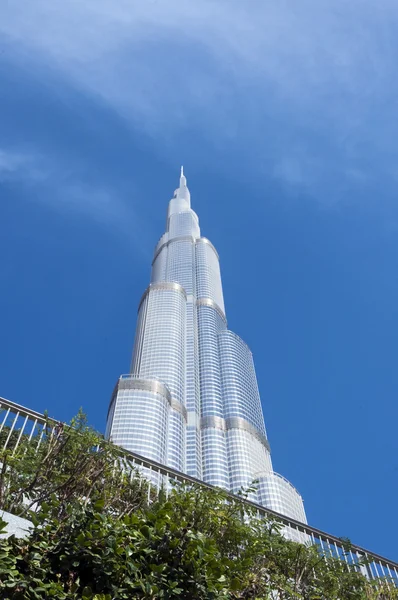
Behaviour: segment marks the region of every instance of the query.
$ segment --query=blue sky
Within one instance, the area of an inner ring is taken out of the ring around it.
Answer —
[[[275,469],[290,479],[302,493],[310,523],[396,560],[398,473],[398,374],[397,370],[398,304],[398,121],[397,117],[398,5],[395,0],[292,0],[239,2],[230,0],[188,2],[117,0],[18,0],[3,0],[0,9],[0,285],[0,395],[61,419],[70,419],[82,405],[92,424],[103,431],[109,397],[119,373],[128,371],[139,298],[147,285],[153,247],[163,230],[167,203],[177,183],[182,162],[204,235],[212,240],[220,254],[229,326],[246,340],[253,350]]]

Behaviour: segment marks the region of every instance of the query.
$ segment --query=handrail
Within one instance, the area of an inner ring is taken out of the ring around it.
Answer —
[[[322,549],[324,541],[329,551],[333,554],[330,544],[334,544],[334,551],[338,557],[347,561],[345,551],[346,543],[338,537],[284,515],[250,500],[241,497],[229,492],[224,492],[232,499],[237,500],[261,514],[273,517],[287,527],[306,535],[315,543],[320,545]],[[211,490],[217,490],[217,487],[167,466],[120,447],[120,454],[135,464],[158,474],[179,482],[199,486]],[[25,419],[18,438],[18,444],[27,421],[33,422],[30,440],[37,424],[42,425],[49,421],[55,427],[60,423],[56,419],[48,418],[43,414],[1,397],[0,398],[0,411],[5,410],[7,415],[2,421],[0,417],[0,433],[9,417],[12,422],[11,430],[19,431],[15,427],[17,420],[21,417]],[[380,577],[377,566],[381,567],[383,576],[385,577],[384,567],[388,570],[390,578],[398,588],[398,563],[350,542],[349,551],[353,562],[349,564],[356,565],[353,555],[358,559],[365,558],[370,561],[370,565],[365,569],[367,575],[372,579]],[[9,434],[3,447],[6,447],[10,438]],[[343,552],[343,556],[339,554],[339,549]],[[374,568],[376,575],[372,572]]]

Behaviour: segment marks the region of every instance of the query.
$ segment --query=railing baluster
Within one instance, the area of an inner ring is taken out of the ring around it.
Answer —
[[[144,477],[142,476],[143,474],[142,475],[142,470],[140,470],[141,478],[140,476],[139,487],[140,491],[142,486],[143,485]],[[139,468],[139,465],[136,467]]]
[[[373,570],[372,570],[370,562],[369,556],[366,552],[363,556],[363,557],[366,562],[364,568],[366,572],[366,575],[368,579],[373,580],[374,578]],[[356,553],[357,558],[358,556],[358,560],[360,560],[361,555],[357,552]]]
[[[18,412],[16,412],[15,417],[13,420],[11,427],[6,440],[3,446],[3,450],[5,450],[11,437],[12,433],[14,429],[15,425],[20,413]]]
[[[2,430],[7,419],[10,412],[10,408],[8,408],[8,411],[7,409],[6,414],[0,427],[0,434]]]
[[[385,571],[383,566],[381,562],[379,560],[379,565],[382,572],[384,579],[386,576]]]
[[[322,536],[320,534],[319,536],[319,540],[323,554],[325,557],[326,558],[325,548],[324,548]]]
[[[375,561],[373,561],[374,568],[376,573],[376,577],[379,578],[380,576],[377,566],[377,562]]]
[[[336,558],[342,559],[346,561],[345,553],[343,550],[342,555],[341,557],[340,552],[336,542],[334,540],[333,545],[334,546],[336,553]]]
[[[35,419],[33,423],[32,427],[28,440],[30,442],[32,438],[34,431],[37,425],[37,419]]]
[[[161,471],[162,470],[158,469],[157,484],[157,490],[156,488],[157,497],[159,497],[160,488],[161,476]]]
[[[53,426],[51,430],[50,438],[50,442],[51,441],[54,435],[55,426]]]
[[[148,499],[147,497],[148,504],[150,504],[151,486],[151,477],[148,477]],[[152,467],[151,465],[149,469],[151,474],[152,474]]]
[[[41,431],[40,436],[35,450],[36,454],[38,450],[42,441],[42,440],[44,433],[44,429],[43,425]]]
[[[371,575],[371,579],[373,580],[377,578],[377,571],[375,576],[374,562],[373,558],[371,559],[370,560],[367,554],[366,558],[369,560],[368,567],[369,570]]]
[[[28,415],[26,415],[23,425],[21,429],[16,443],[14,447],[12,455],[14,456],[16,450],[18,446],[24,431],[26,424],[28,420]]]
[[[387,563],[386,562],[386,567],[388,571],[389,580],[395,585],[395,582],[394,575],[391,570],[391,566]]]
[[[130,483],[132,483],[132,482],[135,477],[135,472],[133,467],[130,463],[129,465],[130,469]]]
[[[330,542],[328,538],[326,538],[326,542],[328,547],[329,553],[329,558],[333,558],[333,552],[331,547]]]
[[[351,560],[350,564],[353,565],[355,565],[355,563],[353,555],[351,549],[349,549],[349,553]],[[355,569],[356,571],[356,566]]]

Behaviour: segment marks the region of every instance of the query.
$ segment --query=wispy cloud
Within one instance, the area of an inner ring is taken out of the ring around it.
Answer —
[[[21,157],[6,152],[0,149],[0,177],[5,175],[9,173],[13,173],[19,166],[21,162]]]
[[[51,161],[40,153],[26,149],[7,147],[0,147],[0,181],[4,183],[9,183],[24,186],[38,187],[56,177],[54,166]]]
[[[34,179],[40,178],[40,172],[34,165],[35,161],[31,155],[7,149],[0,148],[0,181],[11,180],[19,178],[22,174],[23,178]]]
[[[88,183],[82,179],[72,163],[67,164],[65,159],[61,162],[56,158],[26,150],[22,152],[7,148],[0,148],[0,183],[7,184],[29,192],[23,195],[26,199],[42,204],[53,210],[64,213],[73,212],[86,216],[114,230],[127,241],[133,241],[140,249],[140,241],[145,233],[147,226],[135,212],[131,202],[128,202],[123,193],[114,188],[110,189],[105,185]]]
[[[28,0],[3,5],[0,29],[6,41],[3,49],[10,60],[22,60],[60,72],[71,85],[101,99],[131,123],[168,144],[181,143],[180,135],[188,128],[196,128],[220,157],[233,143],[248,167],[255,160],[270,174],[288,185],[301,186],[315,195],[338,174],[342,183],[346,180],[355,185],[359,180],[352,173],[369,172],[369,162],[377,163],[376,172],[388,173],[398,157],[396,147],[390,140],[398,135],[398,122],[395,117],[398,86],[395,75],[398,52],[398,6],[395,0],[332,0],[294,0],[238,2],[234,0],[201,0],[197,2],[118,0],[38,0],[33,4]]]

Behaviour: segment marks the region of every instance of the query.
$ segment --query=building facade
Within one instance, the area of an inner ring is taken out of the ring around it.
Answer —
[[[252,354],[245,342],[227,327],[218,254],[212,242],[201,236],[198,217],[192,209],[185,176],[181,170],[180,184],[168,206],[166,230],[155,248],[150,284],[140,301],[130,374],[121,376],[112,395],[108,414],[106,436],[118,445],[204,481],[236,493],[256,482],[251,498],[261,504],[302,522],[306,522],[302,498],[294,487],[284,478],[273,471]]]

